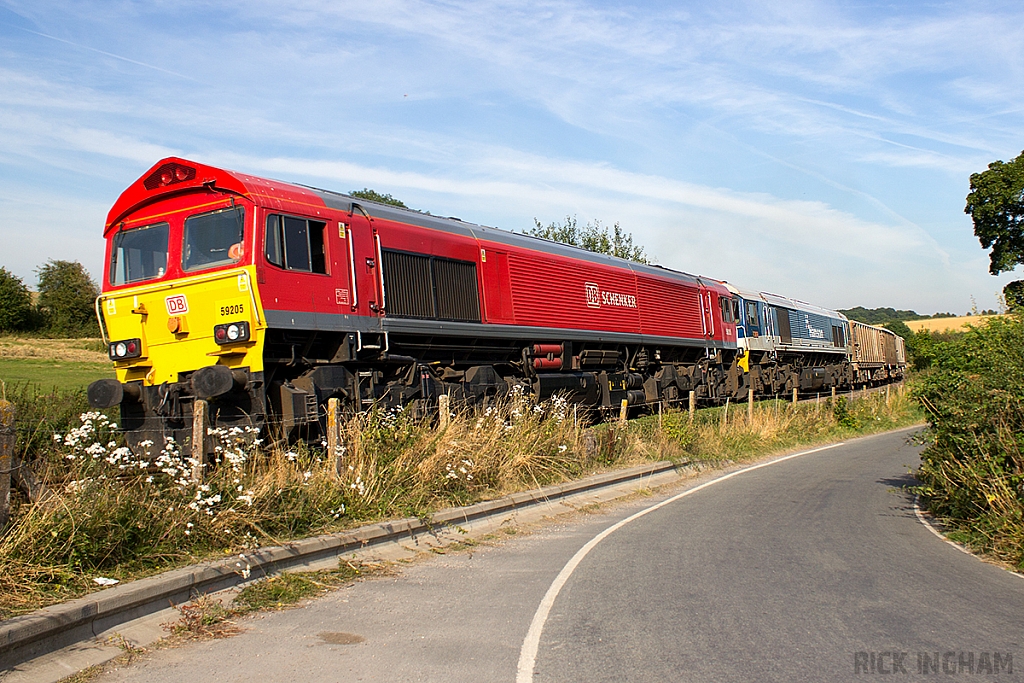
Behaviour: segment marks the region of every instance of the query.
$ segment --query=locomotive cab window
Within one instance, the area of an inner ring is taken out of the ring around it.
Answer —
[[[169,227],[169,223],[160,223],[154,225],[120,231],[114,236],[109,271],[109,282],[114,286],[162,277],[166,271],[167,262]]]
[[[267,217],[265,248],[265,255],[268,262],[279,267],[291,270],[323,274],[327,274],[324,241],[325,222],[280,215],[271,215]]]
[[[234,207],[192,216],[185,220],[182,266],[186,272],[239,262],[244,254],[243,242],[244,230],[244,208]]]
[[[758,316],[757,303],[753,301],[748,301],[746,304],[746,325],[753,327],[758,327]]]
[[[723,297],[719,297],[719,302],[722,313],[722,320],[726,323],[736,323],[736,310],[732,299]]]
[[[833,346],[840,347],[846,346],[846,336],[844,327],[832,325]]]

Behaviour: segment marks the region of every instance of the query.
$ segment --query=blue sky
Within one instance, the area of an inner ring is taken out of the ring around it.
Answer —
[[[368,187],[393,194],[415,208],[516,231],[571,216],[621,225],[662,265],[839,308],[890,306],[928,312],[996,307],[996,293],[1020,272],[993,277],[963,209],[970,174],[1024,150],[1024,7],[1017,3],[648,2],[639,4],[523,0],[220,2],[0,0],[0,264],[34,285],[36,268],[50,258],[79,259],[98,280],[102,266],[102,221],[118,194],[162,156],[179,155],[226,168],[343,191]]]

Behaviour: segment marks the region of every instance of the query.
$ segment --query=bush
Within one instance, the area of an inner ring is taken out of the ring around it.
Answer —
[[[918,478],[922,483],[919,490],[930,510],[948,520],[972,546],[1024,568],[1024,399],[1024,320],[1016,315],[990,321],[953,339],[933,343],[932,370],[916,381],[915,392],[928,409],[934,443],[924,451]]]
[[[22,280],[4,268],[0,267],[0,332],[10,332],[24,330],[30,325],[32,318],[32,307],[30,294]]]
[[[100,335],[94,304],[99,292],[97,287],[81,263],[69,261],[51,260],[38,269],[39,309],[43,315],[48,332],[56,336],[79,337],[94,337]]]

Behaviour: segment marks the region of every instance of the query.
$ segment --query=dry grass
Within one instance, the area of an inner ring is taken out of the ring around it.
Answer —
[[[684,458],[710,464],[742,461],[802,446],[822,444],[851,436],[888,430],[920,422],[922,418],[915,402],[901,386],[888,393],[882,392],[854,398],[839,397],[834,405],[827,399],[795,405],[783,400],[757,402],[751,416],[745,404],[699,411],[692,424],[686,413],[669,413],[663,416],[659,428],[657,415],[631,422],[630,449],[651,457]]]
[[[345,428],[340,461],[320,448],[264,449],[246,432],[220,432],[219,463],[198,487],[187,477],[192,465],[169,443],[155,462],[140,461],[117,443],[116,432],[103,415],[88,413],[81,427],[61,435],[40,458],[42,473],[54,494],[46,503],[19,505],[14,523],[0,539],[0,618],[94,591],[96,576],[127,580],[180,565],[305,536],[342,530],[380,519],[413,516],[633,464],[666,459],[720,463],[914,423],[919,418],[906,396],[895,391],[887,406],[884,393],[848,403],[791,406],[780,402],[759,403],[751,421],[743,408],[701,410],[691,425],[687,413],[674,412],[592,427],[561,400],[535,406],[526,397],[514,396],[499,404],[456,415],[445,430],[401,412],[376,411],[352,420]]]
[[[163,626],[171,635],[184,640],[205,640],[228,637],[241,633],[242,629],[232,619],[236,614],[216,598],[203,594],[195,597],[186,604],[175,606],[180,615],[179,619],[172,623]]]
[[[109,363],[110,359],[103,349],[102,341],[98,338],[64,339],[52,339],[11,336],[0,336],[0,358],[34,359],[67,362]]]

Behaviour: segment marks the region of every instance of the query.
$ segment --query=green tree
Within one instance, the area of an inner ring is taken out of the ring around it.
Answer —
[[[9,332],[22,330],[29,326],[32,319],[32,308],[31,295],[22,280],[4,268],[0,267],[0,332]]]
[[[883,324],[891,321],[908,320],[915,320],[928,317],[919,314],[912,310],[898,310],[890,307],[884,308],[867,309],[861,306],[850,309],[839,309],[839,312],[851,319],[873,325]]]
[[[606,254],[644,264],[648,263],[644,248],[634,244],[632,235],[622,229],[618,222],[610,229],[597,220],[580,227],[575,216],[567,216],[563,224],[552,223],[544,227],[535,217],[535,228],[528,230],[526,234],[567,244],[598,253]]]
[[[883,324],[882,327],[883,327],[906,339],[910,338],[913,334],[909,327],[901,320],[895,320]]]
[[[990,249],[990,273],[994,275],[1011,270],[1018,264],[1024,262],[1024,151],[1010,162],[996,161],[990,164],[987,171],[970,175],[970,192],[966,199],[965,213],[970,215],[974,224],[974,231],[984,249]]]
[[[74,261],[51,260],[37,269],[39,298],[38,305],[48,331],[52,334],[62,336],[99,336],[99,330],[93,303],[100,292],[83,265]]]
[[[1024,312],[1024,280],[1018,280],[1008,283],[1003,289],[1003,296],[1007,309],[1012,312]]]
[[[402,208],[408,208],[402,201],[395,198],[390,194],[382,194],[374,190],[365,187],[363,190],[354,190],[349,193],[351,197],[372,201],[379,203],[386,204]]]

